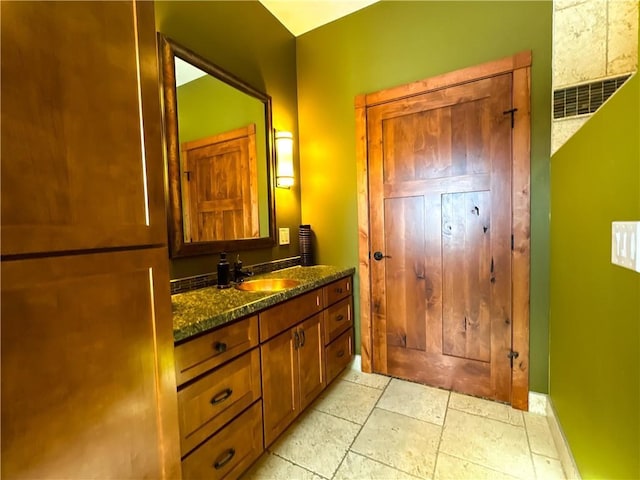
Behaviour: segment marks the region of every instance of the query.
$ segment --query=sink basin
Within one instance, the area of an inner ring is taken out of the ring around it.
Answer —
[[[296,286],[300,283],[298,280],[275,278],[270,278],[268,279],[258,279],[246,281],[239,284],[234,288],[244,291],[259,292],[275,292],[285,290]]]

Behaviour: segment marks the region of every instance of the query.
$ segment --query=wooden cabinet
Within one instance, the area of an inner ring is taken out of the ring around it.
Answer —
[[[322,391],[352,359],[353,330],[352,283],[351,277],[347,277],[260,313],[259,317],[261,343],[265,445],[269,446]]]
[[[303,294],[264,310],[253,316],[242,319],[178,344],[175,348],[182,457],[182,474],[185,479],[211,479],[236,478],[256,460],[267,446],[271,445],[301,413],[349,363],[353,354],[353,313],[350,276]]]
[[[261,346],[262,366],[265,446],[270,445],[287,427],[297,416],[325,388],[323,335],[321,327],[321,315],[314,316],[291,328],[265,343]]]
[[[261,454],[263,450],[262,423],[262,406],[259,400],[219,432],[208,440],[191,454],[183,460],[183,478],[187,480],[196,479],[217,480],[238,478]]]
[[[323,287],[323,298],[327,307],[323,312],[323,318],[325,345],[325,358],[326,380],[327,384],[334,380],[337,376],[351,361],[353,354],[353,320],[352,277],[347,277]]]
[[[210,479],[235,478],[255,460],[263,451],[260,357],[258,346],[258,316],[253,316],[230,324],[180,344],[176,346],[176,374],[179,380],[178,398],[182,460],[182,472],[185,479]]]
[[[152,2],[2,2],[0,84],[2,103],[0,151],[3,160],[0,165],[2,234],[1,255],[23,254],[143,245],[161,245],[167,243],[163,177],[163,162],[155,27]]]
[[[164,201],[163,166],[153,3],[124,1],[120,2],[2,2],[0,20],[0,95],[2,99],[0,129],[0,163],[2,240],[1,362],[2,366],[1,473],[2,478],[155,478],[180,479],[179,439]]]

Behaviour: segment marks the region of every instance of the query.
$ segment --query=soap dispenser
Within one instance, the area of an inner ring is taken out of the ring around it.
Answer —
[[[221,289],[230,287],[230,269],[228,260],[226,258],[226,253],[221,251],[220,255],[220,259],[217,266],[217,287]]]

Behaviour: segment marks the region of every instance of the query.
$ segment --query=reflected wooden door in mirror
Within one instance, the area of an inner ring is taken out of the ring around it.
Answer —
[[[222,251],[269,247],[275,244],[273,176],[274,159],[271,120],[271,98],[167,37],[158,35],[162,62],[162,76],[169,207],[169,242],[171,258],[215,253]]]

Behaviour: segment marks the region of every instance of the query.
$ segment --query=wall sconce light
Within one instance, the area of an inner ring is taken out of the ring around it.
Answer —
[[[290,188],[294,183],[293,154],[293,136],[291,132],[281,131],[275,131],[275,143],[277,160],[276,173],[276,186],[280,188]]]

